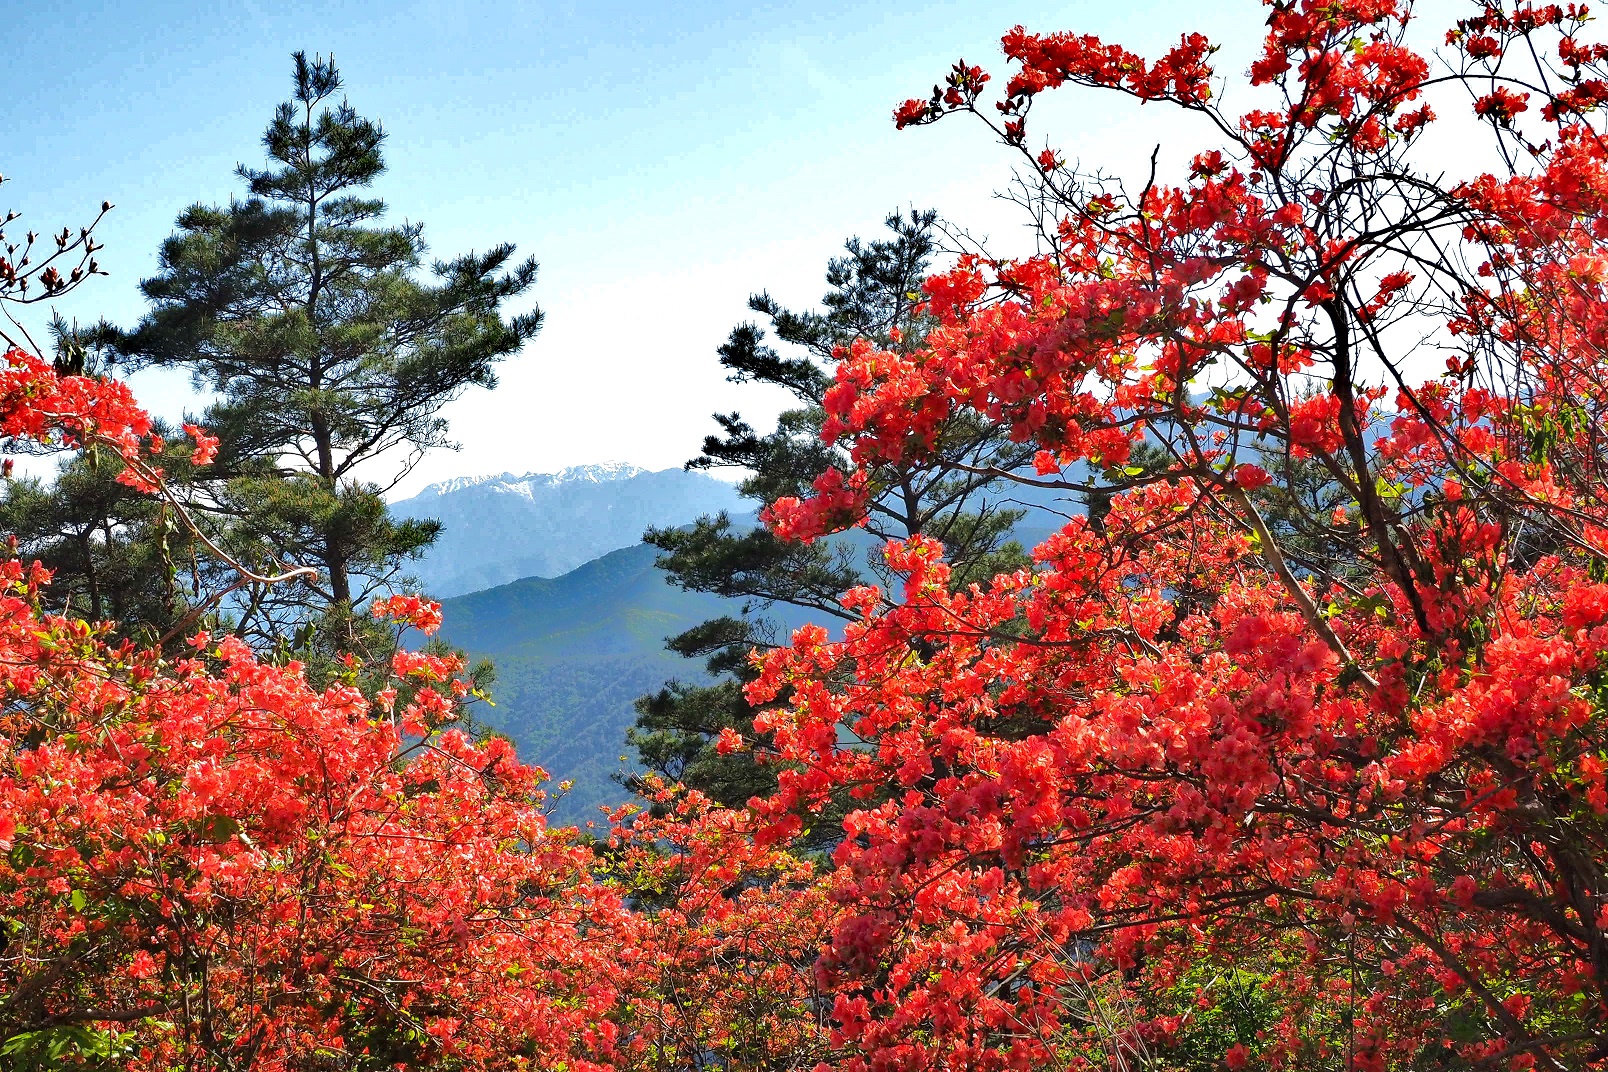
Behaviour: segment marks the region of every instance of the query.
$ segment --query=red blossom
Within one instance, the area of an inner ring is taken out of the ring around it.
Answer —
[[[375,619],[390,619],[415,628],[428,635],[433,634],[442,623],[441,603],[411,594],[398,594],[375,600],[371,605],[370,612]]]
[[[1493,91],[1477,98],[1474,105],[1475,113],[1503,126],[1509,125],[1514,118],[1528,109],[1529,94],[1516,92],[1504,86],[1499,86]]]
[[[1071,1033],[1064,1002],[1097,967],[1120,975],[1160,1044],[1158,1000],[1198,963],[1281,965],[1263,989],[1279,1020],[1221,1057],[1229,1067],[1323,1064],[1322,1024],[1346,1017],[1345,1051],[1359,1068],[1405,1068],[1440,1046],[1455,1062],[1588,1067],[1608,973],[1594,951],[1608,940],[1608,911],[1571,901],[1574,882],[1598,889],[1597,839],[1608,804],[1599,667],[1608,645],[1608,496],[1600,430],[1608,408],[1608,138],[1600,128],[1608,49],[1585,40],[1582,8],[1484,4],[1449,35],[1478,114],[1494,124],[1508,171],[1444,183],[1445,161],[1412,156],[1433,112],[1421,98],[1439,75],[1409,41],[1407,5],[1390,0],[1272,3],[1250,81],[1269,88],[1256,111],[1226,113],[1212,96],[1206,39],[1189,35],[1158,61],[1090,35],[1010,31],[1002,45],[1016,67],[999,106],[1004,141],[1022,147],[1028,110],[1042,94],[1076,84],[1209,114],[1184,183],[1142,174],[1129,192],[1059,174],[1039,185],[1055,248],[1015,262],[970,257],[926,283],[931,333],[896,355],[857,345],[839,356],[824,434],[853,467],[768,515],[781,534],[814,536],[861,521],[874,498],[860,493],[900,468],[943,472],[952,429],[980,425],[1023,445],[1023,482],[1108,481],[1097,517],[1075,517],[1033,551],[1034,566],[959,589],[929,540],[888,548],[893,593],[852,593],[841,639],[810,631],[759,657],[748,699],[765,707],[751,744],[779,754],[780,792],[754,806],[778,844],[842,798],[853,800],[829,885],[844,912],[816,969],[847,1051],[838,1068],[1008,1069],[1054,1061]],[[1452,338],[1459,348],[1440,377],[1413,365],[1414,340]],[[1311,490],[1284,484],[1308,467],[1333,479],[1333,500],[1296,507]],[[1509,63],[1556,54],[1567,69],[1509,78]],[[1365,1000],[1334,958],[1340,948],[1368,963]],[[1556,854],[1543,810],[1573,831]],[[1552,124],[1544,140],[1516,131],[1520,117]]]
[[[219,439],[198,426],[186,423],[183,427],[186,434],[190,436],[195,445],[191,459],[193,465],[204,466],[210,463],[216,456],[219,446]]]

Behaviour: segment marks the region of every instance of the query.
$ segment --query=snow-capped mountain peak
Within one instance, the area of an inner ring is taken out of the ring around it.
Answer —
[[[419,493],[417,498],[447,495],[477,487],[485,487],[494,491],[516,491],[538,487],[555,487],[566,484],[577,483],[597,484],[633,478],[649,471],[642,467],[622,462],[606,462],[566,467],[556,473],[529,473],[518,475],[507,472],[490,475],[458,477],[430,484]]]
[[[425,486],[415,497],[420,498],[445,495],[495,481],[512,479],[512,474],[505,473],[491,476],[465,476],[452,478]]]
[[[439,597],[487,588],[526,576],[556,577],[607,552],[639,542],[645,528],[686,524],[703,515],[740,509],[735,486],[703,474],[671,469],[655,472],[622,462],[570,466],[556,473],[502,474],[454,479],[433,484],[416,496],[390,504],[395,516],[438,519],[444,526],[440,537],[414,569],[428,592]]]
[[[580,481],[599,483],[632,478],[647,472],[644,468],[623,462],[606,462],[597,464],[581,465],[568,467],[552,475],[553,483],[566,483]]]

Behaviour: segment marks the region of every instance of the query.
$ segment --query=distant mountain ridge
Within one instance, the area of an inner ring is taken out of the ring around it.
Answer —
[[[492,475],[454,477],[428,485],[413,498],[423,499],[432,496],[438,497],[471,488],[484,487],[503,493],[530,494],[530,489],[538,487],[551,487],[568,483],[600,483],[632,478],[650,472],[642,467],[620,462],[605,462],[567,467],[555,473],[529,473],[517,475],[508,472]]]
[[[734,486],[703,474],[676,469],[652,471],[623,462],[572,466],[555,473],[504,474],[456,478],[434,484],[413,497],[391,504],[392,513],[403,518],[435,518],[443,523],[443,534],[422,560],[411,567],[425,591],[439,599],[486,589],[527,577],[557,577],[607,553],[638,543],[645,528],[686,524],[705,514],[744,509]]]

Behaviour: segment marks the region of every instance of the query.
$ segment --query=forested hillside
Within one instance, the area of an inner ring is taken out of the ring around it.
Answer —
[[[554,579],[535,577],[443,601],[445,640],[496,663],[495,708],[475,712],[479,721],[516,741],[521,757],[546,769],[556,779],[576,783],[559,810],[567,822],[595,818],[597,803],[619,804],[630,795],[610,777],[624,767],[626,728],[632,723],[634,699],[660,687],[668,678],[698,674],[698,668],[664,650],[664,639],[711,615],[732,612],[731,601],[675,589],[654,566],[655,550],[641,543],[610,553]]]
[[[597,805],[622,803],[632,796],[614,777],[635,767],[625,736],[635,717],[634,701],[676,679],[695,683],[705,679],[701,664],[666,651],[665,640],[710,617],[742,614],[745,601],[680,590],[655,563],[658,551],[640,543],[607,554],[555,579],[532,577],[444,601],[442,637],[472,655],[493,660],[497,679],[489,691],[496,705],[475,711],[477,722],[516,741],[521,757],[546,769],[555,781],[574,781],[555,814],[563,821],[598,819]],[[767,614],[782,636],[807,620],[806,614]],[[738,519],[739,525],[753,525],[751,517]]]

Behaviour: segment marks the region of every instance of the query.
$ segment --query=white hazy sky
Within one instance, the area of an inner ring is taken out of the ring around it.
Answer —
[[[447,411],[462,450],[431,455],[398,491],[405,494],[446,476],[535,471],[610,459],[666,468],[693,456],[714,412],[735,409],[763,422],[781,399],[724,382],[714,352],[759,288],[797,306],[821,296],[825,262],[849,234],[874,235],[888,210],[928,205],[1006,248],[1024,241],[1017,212],[990,197],[1008,182],[1012,157],[966,117],[896,134],[889,115],[897,102],[928,89],[960,55],[1005,79],[997,38],[1013,25],[1096,33],[1154,55],[1187,30],[1202,30],[1225,46],[1217,61],[1231,93],[1243,77],[1266,14],[1253,0],[954,3],[486,3],[93,3],[71,0],[9,12],[15,72],[0,103],[0,201],[41,231],[86,221],[104,198],[118,205],[101,229],[108,279],[99,279],[58,303],[65,317],[132,324],[144,309],[136,284],[155,271],[157,247],[188,203],[225,201],[239,190],[234,164],[261,162],[260,135],[276,104],[290,94],[290,51],[335,52],[353,106],[387,126],[389,171],[375,187],[397,218],[423,219],[433,254],[446,257],[509,239],[543,265],[534,296],[548,314],[544,332],[503,366],[497,391],[468,393]],[[1193,151],[1190,125],[1172,112],[1065,89],[1047,98],[1033,132],[1087,163],[1133,175],[1158,142],[1174,161]],[[172,417],[194,402],[182,377],[147,372],[134,385],[151,410]]]

